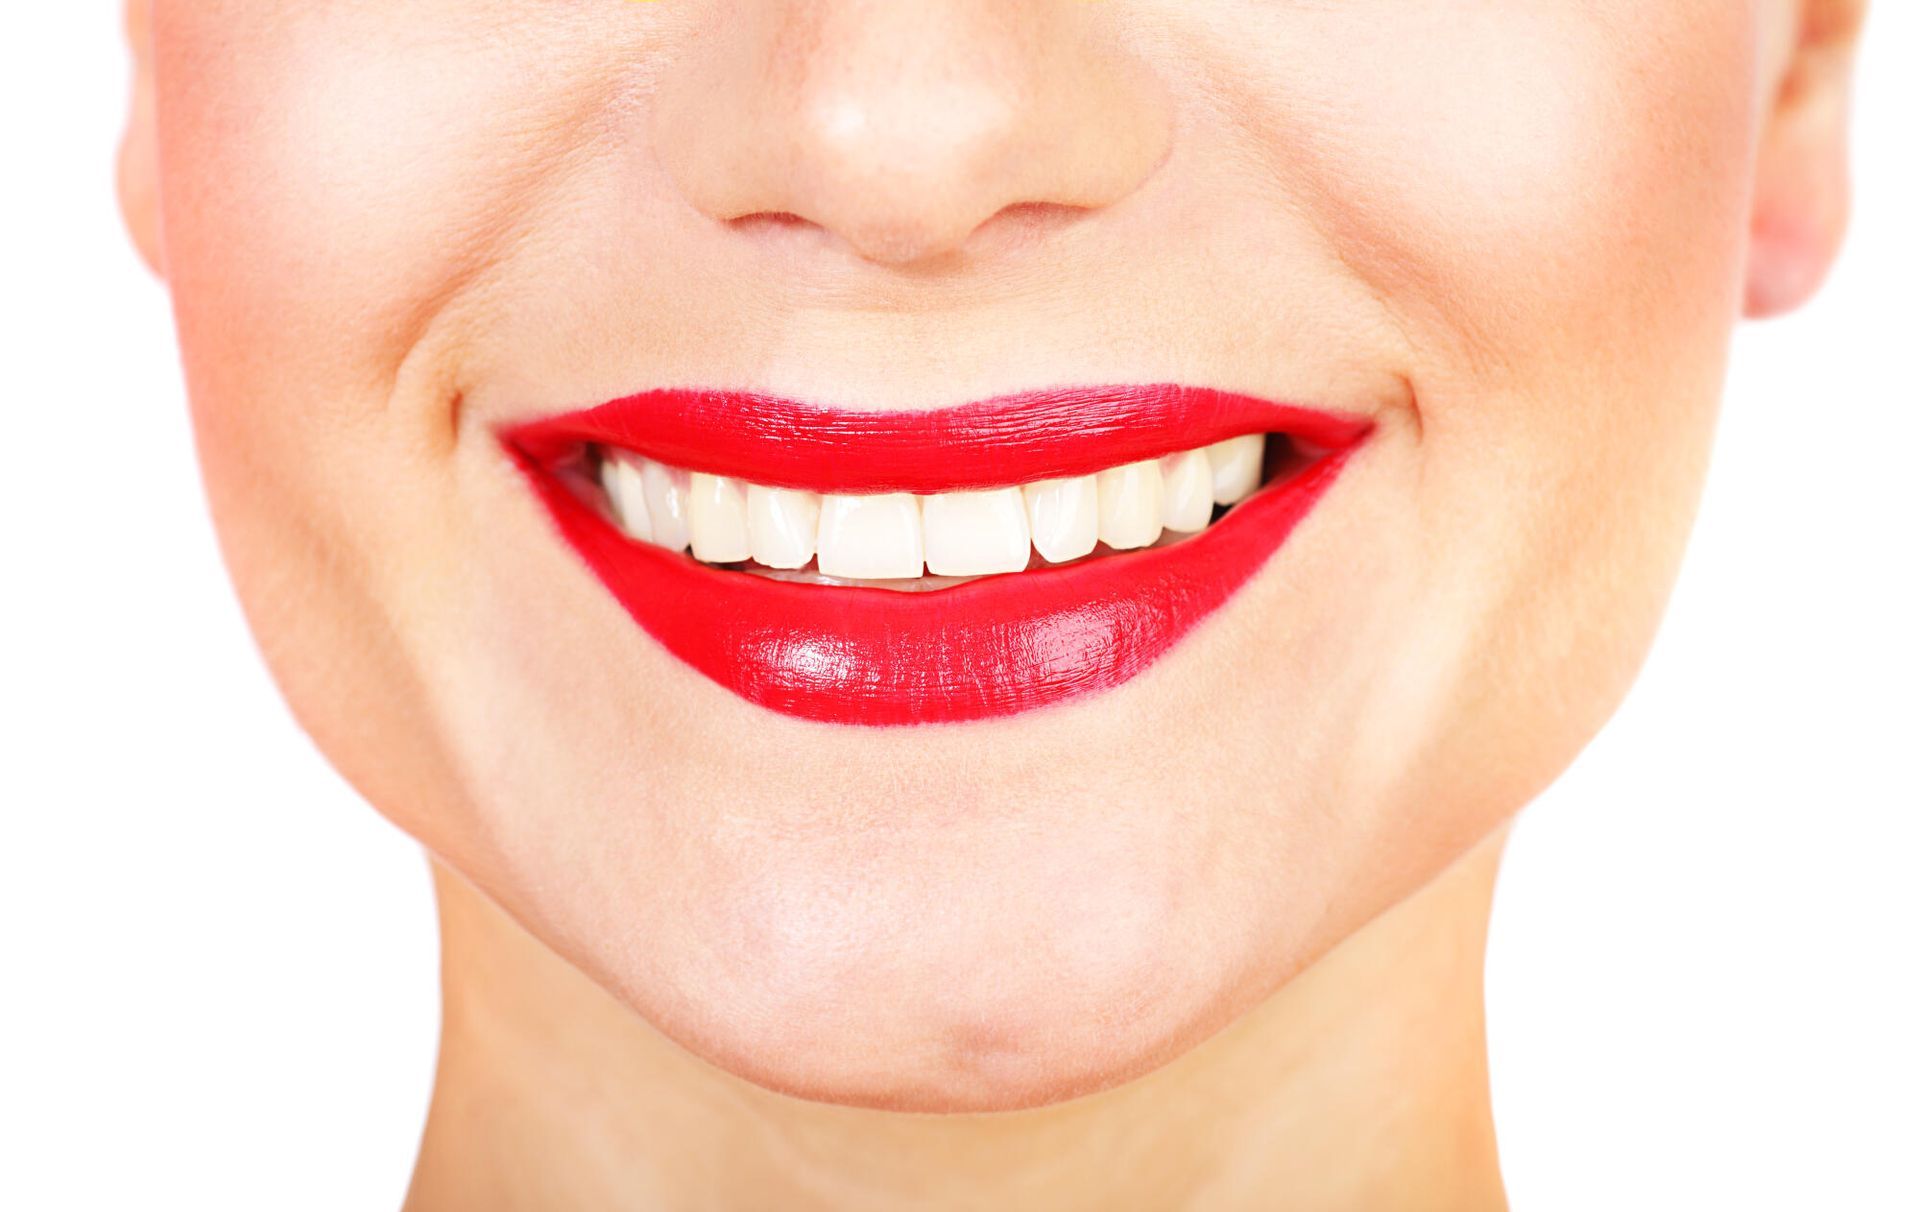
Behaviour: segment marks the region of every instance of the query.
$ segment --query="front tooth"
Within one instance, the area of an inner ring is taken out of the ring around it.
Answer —
[[[1264,457],[1265,435],[1251,434],[1218,442],[1205,449],[1212,470],[1212,493],[1214,501],[1223,505],[1236,503],[1252,493],[1259,483]]]
[[[818,540],[818,570],[822,575],[855,579],[897,579],[921,577],[925,564],[919,498],[907,493],[869,495],[826,495],[822,501]]]
[[[687,472],[648,460],[641,469],[645,503],[648,512],[655,544],[676,551],[686,550],[690,537],[688,513],[689,476]]]
[[[623,532],[632,538],[651,542],[652,531],[644,494],[641,467],[645,461],[627,452],[607,450],[602,453],[601,478],[616,520]]]
[[[817,493],[752,485],[747,489],[747,513],[750,553],[753,560],[769,568],[796,569],[803,567],[814,557],[822,501]]]
[[[731,477],[696,472],[690,476],[689,527],[694,558],[710,563],[732,563],[746,560],[749,555],[748,527],[744,485]]]
[[[1099,537],[1098,491],[1096,477],[1089,476],[1041,481],[1025,485],[1024,494],[1033,545],[1045,559],[1052,563],[1060,563],[1084,557],[1092,551]]]
[[[1122,550],[1144,547],[1158,540],[1162,527],[1162,478],[1157,460],[1150,459],[1099,472],[1097,478],[1098,494],[1099,538],[1111,548]]]
[[[1211,520],[1214,503],[1210,461],[1205,449],[1196,449],[1167,457],[1163,462],[1163,522],[1166,529],[1186,533],[1196,532],[1205,528]]]
[[[922,502],[926,567],[933,575],[972,576],[1021,571],[1028,566],[1032,550],[1026,510],[1018,487],[994,490],[942,493],[925,497]]]

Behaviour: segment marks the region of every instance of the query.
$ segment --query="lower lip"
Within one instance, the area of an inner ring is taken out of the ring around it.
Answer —
[[[1144,671],[1231,597],[1266,563],[1330,488],[1359,444],[1358,439],[1249,497],[1203,533],[1175,544],[977,580],[930,593],[795,583],[709,567],[681,554],[628,539],[546,468],[517,449],[518,459],[566,538],[639,625],[677,658],[742,698],[783,714],[829,723],[882,726],[970,721],[1031,711],[1119,685]]]

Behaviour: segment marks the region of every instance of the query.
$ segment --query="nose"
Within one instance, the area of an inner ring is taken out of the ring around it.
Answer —
[[[651,112],[654,153],[685,198],[699,211],[730,225],[761,216],[803,220],[835,234],[863,259],[891,265],[917,264],[953,252],[995,217],[1019,208],[1031,218],[1060,217],[1109,206],[1140,188],[1167,154],[1172,124],[1165,93],[1142,62],[1129,53],[1097,5],[1047,0],[763,0],[717,4],[656,82]]]

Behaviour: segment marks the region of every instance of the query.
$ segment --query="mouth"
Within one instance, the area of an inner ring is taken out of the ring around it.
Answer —
[[[642,629],[680,660],[739,697],[781,713],[822,722],[876,726],[956,722],[1017,714],[1117,686],[1145,670],[1249,582],[1326,492],[1372,429],[1364,419],[1205,388],[1159,384],[1053,388],[926,412],[842,410],[743,392],[665,389],[511,427],[500,435],[564,537]]]

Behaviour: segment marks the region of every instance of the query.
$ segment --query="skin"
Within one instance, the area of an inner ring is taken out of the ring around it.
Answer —
[[[956,1206],[1500,1206],[1481,1045],[1479,957],[1503,824],[1566,765],[1618,704],[1657,626],[1699,494],[1732,325],[1803,302],[1831,263],[1845,222],[1845,87],[1862,5],[1847,0],[1219,3],[495,0],[156,0],[129,8],[139,76],[120,177],[129,230],[171,289],[211,508],[250,623],[297,716],[345,775],[433,855],[446,943],[447,1034],[413,1207]],[[1247,589],[1149,673],[1114,691],[1004,722],[880,731],[817,725],[756,710],[678,665],[644,636],[558,539],[492,436],[499,424],[674,382],[743,387],[861,407],[934,407],[1053,382],[1193,380],[1371,416],[1378,432],[1328,499]]]

